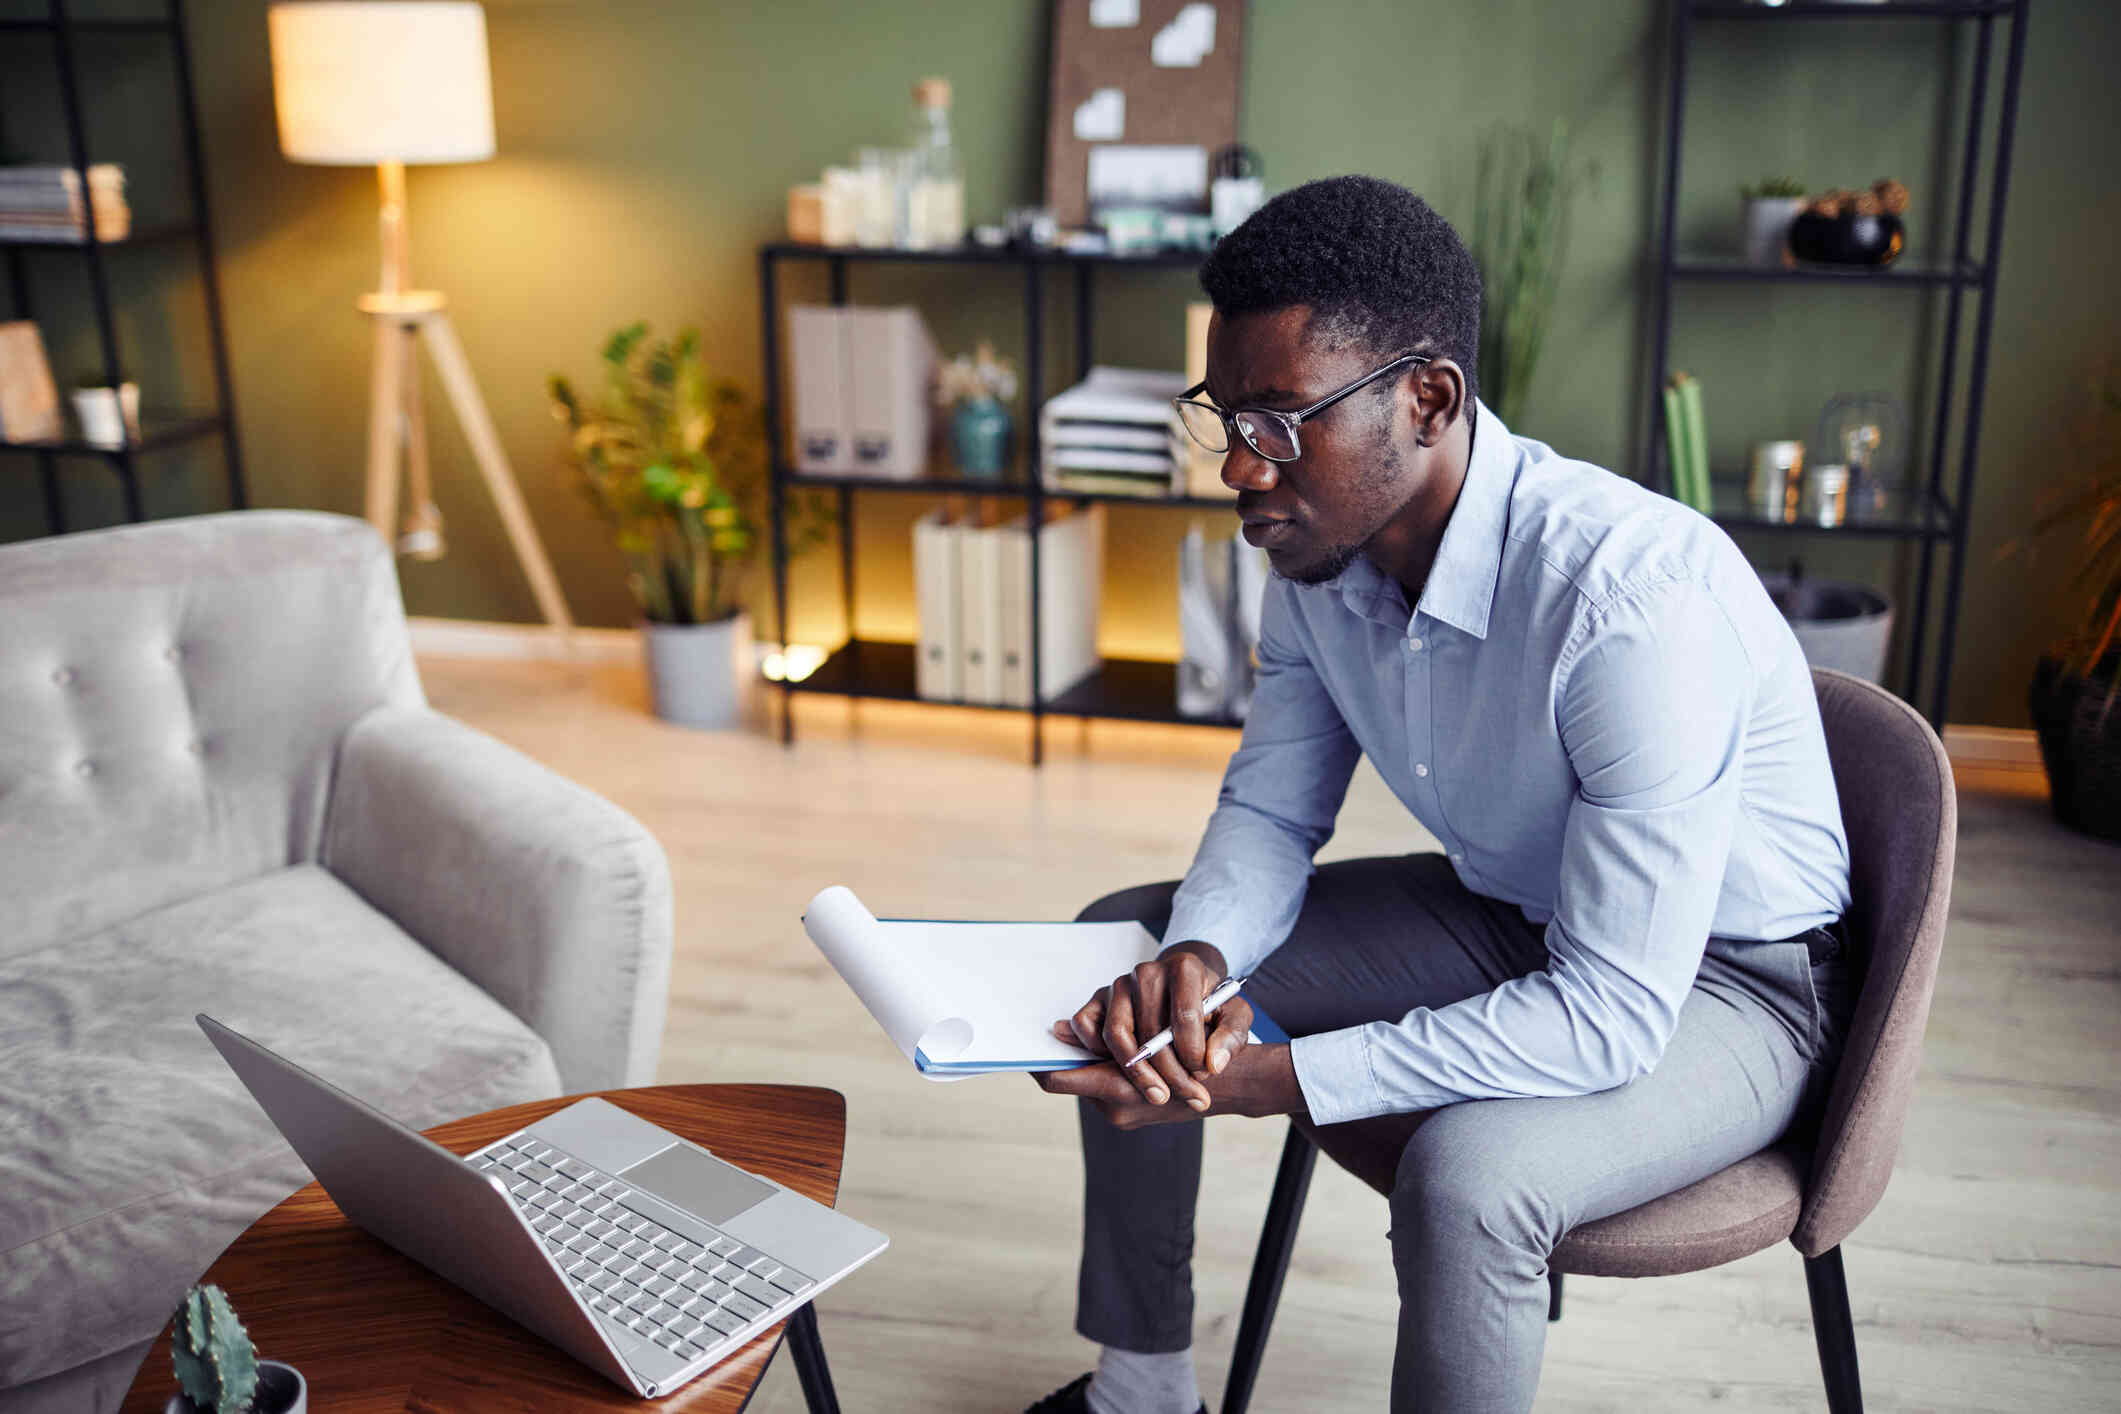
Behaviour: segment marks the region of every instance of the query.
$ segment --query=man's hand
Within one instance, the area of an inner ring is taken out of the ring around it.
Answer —
[[[1228,973],[1220,950],[1199,940],[1174,945],[1097,992],[1073,1017],[1054,1023],[1054,1034],[1115,1062],[1104,1069],[1130,1084],[1138,1099],[1159,1107],[1176,1095],[1197,1112],[1205,1112],[1213,1100],[1206,1085],[1245,1047],[1253,1010],[1240,995],[1220,1008],[1211,1033],[1202,1010],[1202,1001]],[[1119,1065],[1140,1049],[1141,1044],[1168,1026],[1174,1033],[1174,1043],[1141,1065],[1122,1071]]]
[[[1207,1079],[1202,1087],[1217,1112],[1259,1117],[1307,1112],[1288,1045],[1260,1045],[1245,1048],[1219,1073]],[[1146,1101],[1134,1082],[1121,1072],[1116,1062],[1109,1060],[1068,1070],[1034,1073],[1034,1080],[1047,1092],[1089,1098],[1116,1128],[1130,1130],[1156,1124],[1195,1120],[1199,1115],[1192,1109]]]

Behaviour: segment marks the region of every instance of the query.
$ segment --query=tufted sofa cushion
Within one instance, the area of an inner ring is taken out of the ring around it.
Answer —
[[[253,1220],[308,1179],[307,1172],[192,1021],[204,1010],[414,1127],[560,1092],[559,1076],[544,1040],[320,867],[290,867],[85,935],[0,958],[0,1391],[137,1346],[159,1330],[187,1283]]]
[[[318,513],[273,511],[201,517],[10,545],[0,562],[0,894],[7,902],[0,961],[262,873],[316,859],[336,746],[351,722],[376,705],[422,703],[393,568],[385,546],[363,522]]]

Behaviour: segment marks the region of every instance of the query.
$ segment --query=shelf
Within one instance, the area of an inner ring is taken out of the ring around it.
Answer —
[[[1757,266],[1730,255],[1710,254],[1682,254],[1674,259],[1671,273],[1674,279],[1733,282],[1806,282],[1849,285],[1873,283],[1885,286],[1981,286],[1985,275],[1980,265],[1969,261],[1957,266],[1902,259],[1884,267],[1801,264],[1793,266]]]
[[[0,452],[116,456],[127,451],[142,453],[190,442],[222,433],[225,419],[214,413],[187,414],[147,412],[142,415],[142,436],[123,448],[88,442],[72,435],[50,440],[0,440]]]
[[[197,230],[190,222],[170,222],[144,227],[135,227],[126,238],[115,240],[100,240],[94,244],[104,250],[168,243],[193,237]],[[0,249],[15,250],[48,250],[87,251],[91,243],[81,239],[42,239],[0,238]]]
[[[1239,725],[1228,719],[1182,718],[1176,711],[1176,663],[1149,660],[1107,659],[1094,674],[1044,706],[1048,714],[1226,727]],[[915,644],[873,640],[850,640],[832,653],[811,676],[787,686],[794,691],[904,701],[934,701],[938,705],[1021,712],[1028,709],[920,698],[915,689]]]
[[[169,32],[173,29],[172,19],[165,17],[71,19],[64,24],[48,18],[0,18],[0,32],[55,32],[63,28],[72,32],[141,33]]]
[[[1776,520],[1755,514],[1746,503],[1744,479],[1712,479],[1713,520],[1725,529],[1839,537],[1906,539],[1948,539],[1954,532],[1954,520],[1948,503],[1918,488],[1912,503],[1856,512],[1844,525],[1827,526],[1799,521]]]
[[[780,479],[791,488],[866,490],[917,494],[1028,497],[1032,490],[1020,476],[994,480],[933,475],[904,479],[849,475],[834,475],[800,472],[784,466],[779,471]],[[1046,486],[1041,493],[1047,499],[1167,508],[1235,510],[1235,497],[1208,498],[1177,495],[1148,496],[1114,492],[1075,491]]]
[[[902,263],[969,263],[1025,266],[1034,264],[1058,266],[1090,265],[1172,269],[1194,269],[1205,259],[1206,251],[1172,251],[1138,255],[1072,253],[1060,250],[1024,250],[966,245],[941,249],[908,249],[884,247],[840,247],[781,242],[762,246],[762,254],[777,259],[833,259]]]
[[[2016,10],[2015,0],[1868,0],[1795,0],[1789,4],[1775,5],[1743,0],[1690,0],[1686,13],[1701,19],[1773,20],[1863,18],[1956,18],[2008,15]]]

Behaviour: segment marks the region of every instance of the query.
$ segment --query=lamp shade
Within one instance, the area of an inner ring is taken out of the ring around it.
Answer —
[[[486,160],[495,150],[487,45],[482,6],[465,0],[287,0],[270,6],[268,20],[280,149],[292,161],[321,164],[434,163]]]

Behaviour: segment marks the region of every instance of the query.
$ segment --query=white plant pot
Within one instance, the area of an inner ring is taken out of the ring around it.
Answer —
[[[1782,263],[1788,228],[1805,203],[1803,197],[1745,199],[1742,204],[1742,225],[1747,263],[1757,266],[1776,266]]]
[[[1846,582],[1808,579],[1792,582],[1786,574],[1761,574],[1762,583],[1790,625],[1809,665],[1846,672],[1875,684],[1882,684],[1891,634],[1892,608],[1882,593],[1869,586]]]
[[[701,729],[726,729],[742,725],[747,718],[757,677],[756,656],[748,613],[706,625],[644,624],[643,635],[654,709],[659,717],[674,724]]]
[[[72,401],[84,441],[100,446],[116,447],[139,438],[139,390],[137,384],[128,381],[115,390],[109,387],[80,388],[73,391]]]

